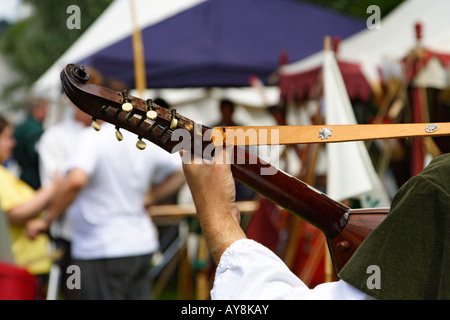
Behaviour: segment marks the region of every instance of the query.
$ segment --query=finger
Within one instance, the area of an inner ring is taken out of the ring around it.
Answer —
[[[213,161],[218,164],[231,164],[232,162],[233,147],[231,146],[216,146],[215,149],[215,153]]]
[[[188,164],[194,163],[194,158],[191,152],[183,149],[182,148],[179,152],[182,160],[183,165]]]
[[[180,151],[179,151],[182,158],[182,161],[183,165],[196,164],[211,164],[214,162],[213,159],[209,160],[201,157],[193,152],[189,152],[191,151],[181,149]]]

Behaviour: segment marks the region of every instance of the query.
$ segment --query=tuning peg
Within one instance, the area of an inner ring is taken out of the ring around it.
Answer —
[[[170,129],[174,130],[177,126],[178,122],[177,117],[176,109],[171,109],[173,110],[170,110],[172,117],[171,123],[170,125]]]
[[[144,150],[146,147],[146,143],[140,139],[139,139],[136,144],[136,147],[141,150]]]
[[[115,128],[117,129],[115,133],[115,135],[118,141],[122,141],[123,140],[123,136],[121,132],[120,133],[119,128]]]
[[[155,120],[157,118],[157,114],[156,111],[152,110],[151,110],[146,113],[146,117],[151,120]]]
[[[178,122],[179,121],[175,118],[173,118],[170,125],[170,129],[174,130],[175,129],[176,129]]]
[[[126,112],[130,112],[133,108],[133,106],[130,102],[126,102],[122,104],[122,110]]]
[[[94,118],[91,124],[92,128],[93,128],[97,131],[99,131],[101,128],[101,126]]]

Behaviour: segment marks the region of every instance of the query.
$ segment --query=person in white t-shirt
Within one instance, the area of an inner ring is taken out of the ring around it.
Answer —
[[[89,126],[91,117],[74,106],[71,105],[67,117],[60,122],[46,129],[41,138],[38,146],[40,177],[42,185],[49,183],[55,175],[62,175],[69,156],[75,144],[82,129]],[[69,241],[71,237],[70,228],[64,220],[64,215],[59,220],[53,222],[50,230],[52,237]]]
[[[68,160],[70,154],[75,145],[81,130],[89,126],[91,121],[91,117],[76,107],[66,99],[67,103],[65,108],[66,112],[64,119],[46,129],[41,137],[37,148],[39,156],[39,170],[41,182],[44,186],[50,183],[55,176],[62,175]],[[69,266],[72,265],[70,248],[71,246],[71,228],[65,213],[56,220],[52,222],[49,232],[54,247],[62,252],[61,257],[53,263],[50,273],[47,295],[47,299],[55,299],[60,291],[64,299],[74,299],[73,291],[67,287],[66,282],[70,275],[66,272]]]
[[[31,237],[48,227],[49,223],[58,217],[67,209],[67,214],[72,230],[72,257],[75,265],[80,268],[81,278],[81,288],[75,290],[78,299],[150,299],[150,283],[147,277],[152,254],[159,248],[157,231],[146,209],[158,200],[176,192],[185,181],[181,169],[181,161],[178,154],[170,154],[157,146],[149,143],[145,150],[138,150],[135,145],[136,135],[123,131],[123,141],[117,141],[114,126],[104,122],[99,133],[88,127],[82,131],[69,159],[65,177],[54,200],[48,210],[47,218],[29,226],[28,230]]]

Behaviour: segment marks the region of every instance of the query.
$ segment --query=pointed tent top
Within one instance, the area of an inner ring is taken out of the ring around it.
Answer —
[[[407,54],[402,60],[403,65],[407,81],[412,81],[422,73],[427,71],[426,81],[421,80],[419,86],[427,86],[436,87],[446,87],[448,84],[447,75],[445,71],[450,64],[450,54],[435,51],[425,47],[422,45],[423,37],[422,39],[423,26],[422,22],[419,21],[414,24],[416,44]],[[427,70],[429,61],[433,61],[438,64],[431,67]]]
[[[422,38],[422,26],[421,22],[416,22],[415,24],[416,38],[419,42]]]

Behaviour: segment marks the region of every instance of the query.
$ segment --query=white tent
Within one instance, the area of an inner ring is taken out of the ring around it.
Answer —
[[[391,203],[388,195],[375,171],[368,152],[363,141],[354,141],[356,142],[336,143],[330,143],[326,145],[327,159],[327,195],[336,200],[341,201],[354,197],[360,199],[362,207],[388,207]],[[332,52],[326,49],[323,64],[323,78],[325,113],[325,123],[342,125],[349,124],[357,124],[350,100],[345,87],[344,82],[337,63]]]
[[[416,44],[415,23],[422,23],[422,44],[425,48],[438,52],[450,52],[450,19],[447,18],[450,11],[450,0],[405,0],[393,11],[385,17],[381,14],[381,24],[379,29],[366,29],[342,41],[339,46],[337,56],[340,60],[360,63],[364,73],[370,83],[377,83],[380,79],[379,69],[386,65],[393,65],[408,54],[408,53]],[[305,59],[284,66],[281,71],[286,74],[299,73],[321,64],[323,60],[323,53],[319,52]]]

